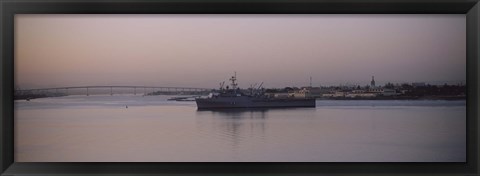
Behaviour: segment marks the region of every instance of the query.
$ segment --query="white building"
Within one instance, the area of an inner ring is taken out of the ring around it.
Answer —
[[[345,97],[346,93],[347,92],[335,91],[337,92],[333,92],[321,95],[324,97]]]
[[[368,92],[364,90],[354,90],[351,92],[346,94],[345,97],[350,98],[354,98],[363,97],[361,98],[370,97],[376,97],[376,93]]]
[[[289,93],[290,98],[291,97],[298,98],[305,98],[310,96],[309,93],[310,91],[305,88],[302,88],[304,89],[294,91]]]
[[[398,95],[394,89],[390,89],[376,88],[370,88],[369,90],[368,88],[368,93],[373,93],[377,95],[387,96],[391,96]]]

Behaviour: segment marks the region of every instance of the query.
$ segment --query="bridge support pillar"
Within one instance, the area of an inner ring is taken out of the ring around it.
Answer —
[[[113,95],[113,87],[110,87],[110,93],[112,97]]]
[[[89,96],[89,88],[87,86],[86,91],[86,96]]]

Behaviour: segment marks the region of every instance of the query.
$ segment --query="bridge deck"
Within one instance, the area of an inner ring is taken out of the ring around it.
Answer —
[[[204,88],[182,87],[169,87],[149,86],[72,86],[70,87],[62,87],[44,88],[28,89],[24,89],[14,90],[17,91],[46,91],[50,90],[69,89],[81,89],[100,88],[125,88],[138,89],[136,88],[145,89],[170,89],[177,90],[178,92],[179,89],[183,91],[208,91],[212,89]]]

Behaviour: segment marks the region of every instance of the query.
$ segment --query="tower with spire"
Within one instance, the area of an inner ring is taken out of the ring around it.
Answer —
[[[372,76],[371,85],[372,88],[375,87],[375,83],[374,76]]]
[[[310,75],[310,89],[312,86],[312,77]]]

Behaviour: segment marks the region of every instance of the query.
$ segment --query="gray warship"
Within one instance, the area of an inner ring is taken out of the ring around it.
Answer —
[[[209,97],[200,97],[195,99],[198,109],[215,109],[238,108],[279,108],[302,107],[314,107],[316,106],[314,98],[294,98],[290,97],[282,98],[276,98],[269,96],[265,95],[263,89],[260,89],[263,84],[262,82],[259,87],[255,89],[251,87],[249,91],[243,91],[238,88],[238,84],[236,83],[237,77],[236,79],[236,74],[230,78],[231,83],[231,87],[226,86],[226,88],[223,88],[224,82],[220,84],[220,91],[214,91],[207,96]]]

